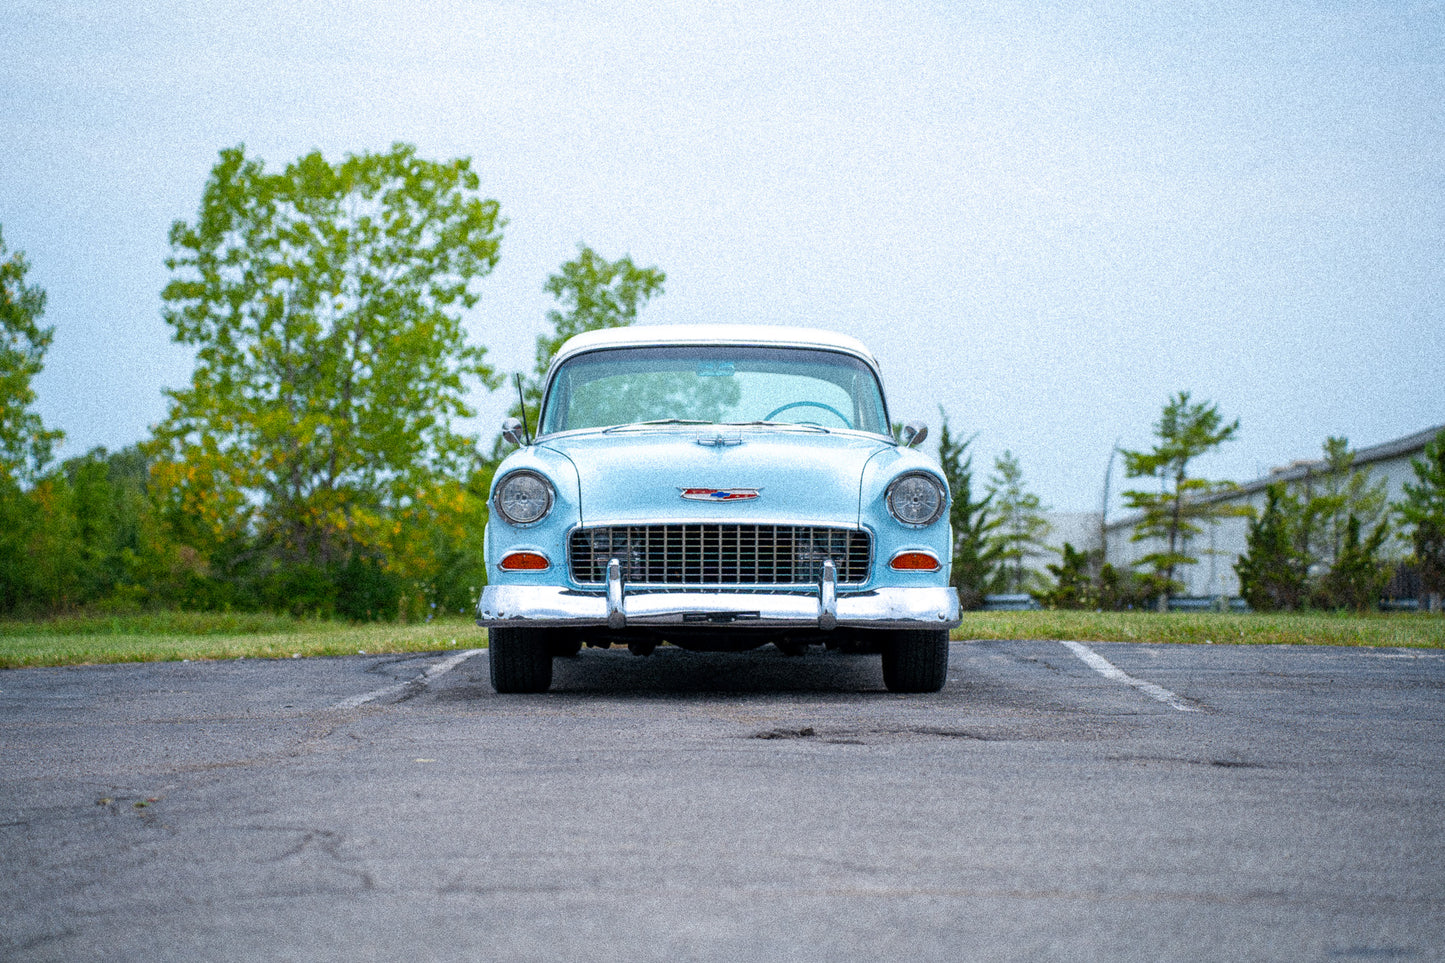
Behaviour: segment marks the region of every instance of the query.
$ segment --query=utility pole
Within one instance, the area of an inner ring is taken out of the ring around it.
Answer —
[[[1115,459],[1119,451],[1119,444],[1122,438],[1116,438],[1115,444],[1111,450],[1106,468],[1101,501],[1099,529],[1099,570],[1108,560],[1107,550],[1108,542],[1107,514],[1109,508],[1112,471]]]

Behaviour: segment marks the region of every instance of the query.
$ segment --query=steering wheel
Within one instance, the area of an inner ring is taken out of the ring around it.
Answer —
[[[802,407],[813,407],[823,409],[834,415],[847,427],[853,427],[851,421],[844,415],[836,409],[826,404],[813,401],[798,401],[783,405],[766,414],[763,420],[770,421],[777,415],[791,409]]]

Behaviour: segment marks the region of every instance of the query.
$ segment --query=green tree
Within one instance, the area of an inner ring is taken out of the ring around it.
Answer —
[[[73,502],[73,493],[63,473],[47,471],[23,494],[29,503],[33,523],[26,531],[21,577],[25,592],[20,609],[37,614],[71,609],[84,602],[84,576],[86,567]]]
[[[30,563],[30,543],[41,526],[31,498],[12,481],[0,481],[0,614],[9,614],[22,610],[34,601],[34,570]]]
[[[1298,527],[1301,515],[1301,503],[1282,484],[1276,483],[1267,486],[1265,509],[1250,522],[1246,553],[1237,560],[1234,567],[1240,581],[1241,593],[1252,608],[1259,611],[1292,610],[1302,607],[1306,599],[1308,559],[1300,544]]]
[[[1001,551],[1000,545],[993,537],[1000,522],[990,512],[991,494],[975,501],[972,484],[972,456],[968,451],[974,437],[960,441],[952,434],[946,413],[940,406],[939,462],[950,489],[951,500],[949,515],[953,538],[953,554],[950,581],[958,589],[963,607],[970,610],[981,607],[985,595],[993,590]]]
[[[134,556],[134,536],[136,526],[133,519],[124,519],[122,513],[124,506],[120,488],[112,481],[110,457],[104,449],[97,449],[62,464],[54,479],[65,520],[54,527],[69,534],[71,542],[64,554],[75,583],[75,602],[88,603],[110,596],[125,577],[127,547]]]
[[[1037,495],[1027,490],[1021,466],[1016,456],[1007,450],[995,459],[995,468],[986,488],[998,526],[993,536],[998,548],[1000,582],[1009,592],[1025,592],[1043,579],[1026,564],[1031,559],[1045,556],[1049,549],[1045,542],[1051,527],[1045,517],[1046,511]]]
[[[1158,600],[1157,582],[1151,577],[1143,576],[1129,569],[1120,569],[1109,563],[1102,563],[1097,580],[1097,608],[1106,611],[1116,611],[1142,609],[1151,599]]]
[[[51,342],[54,328],[39,325],[46,304],[46,294],[40,287],[25,283],[29,265],[22,251],[9,254],[0,232],[0,484],[23,485],[31,481],[50,459],[53,446],[63,435],[61,431],[45,429],[39,415],[29,409],[36,399],[31,380],[43,369],[43,357]]]
[[[1187,540],[1202,531],[1201,524],[1244,513],[1248,510],[1213,497],[1235,488],[1230,482],[1214,482],[1189,476],[1190,462],[1234,437],[1240,425],[1238,420],[1225,424],[1215,404],[1191,401],[1190,392],[1181,392],[1167,402],[1154,429],[1157,442],[1148,451],[1123,451],[1128,478],[1158,478],[1159,491],[1130,490],[1123,493],[1127,505],[1141,514],[1132,534],[1133,541],[1155,541],[1160,547],[1141,558],[1138,564],[1151,567],[1157,593],[1157,606],[1161,612],[1167,609],[1168,596],[1179,588],[1174,575],[1179,567],[1194,564],[1199,560],[1187,553]]]
[[[133,445],[112,453],[101,447],[64,463],[60,468],[70,492],[70,504],[79,545],[74,559],[80,571],[82,602],[106,602],[120,608],[132,608],[169,601],[168,587],[178,545],[168,539],[149,493],[149,462],[142,445]]]
[[[353,154],[334,164],[313,152],[273,174],[240,147],[223,150],[206,183],[196,221],[173,224],[164,316],[178,342],[196,347],[197,363],[189,387],[170,392],[170,413],[155,433],[153,475],[162,507],[191,544],[234,567],[258,553],[296,569],[305,585],[282,587],[280,594],[312,591],[312,570],[332,571],[358,556],[380,559],[409,578],[423,573],[402,570],[429,561],[408,539],[437,520],[474,457],[473,445],[453,424],[472,413],[465,401],[470,381],[497,384],[482,347],[467,343],[461,314],[479,299],[473,285],[496,265],[502,224],[497,203],[478,194],[478,178],[467,159],[435,162],[419,158],[412,146],[397,144],[384,153]],[[250,542],[252,550],[228,551],[239,542]]]
[[[1412,560],[1418,569],[1427,609],[1439,612],[1445,589],[1445,431],[1441,431],[1423,450],[1422,457],[1412,460],[1412,469],[1417,481],[1403,485],[1405,499],[1394,507],[1403,526],[1408,528],[1413,550]]]
[[[30,408],[36,399],[31,380],[43,369],[43,357],[51,342],[54,328],[39,324],[47,300],[44,290],[25,281],[30,267],[22,251],[9,253],[0,233],[0,612],[11,612],[41,603],[44,593],[44,566],[34,556],[38,544],[60,534],[46,528],[44,506],[55,501],[32,489],[63,433],[45,428],[39,415]]]
[[[627,254],[615,261],[608,261],[584,244],[578,244],[578,257],[561,265],[560,272],[549,276],[544,288],[560,305],[548,311],[547,319],[552,331],[537,338],[533,374],[523,382],[528,416],[535,419],[540,409],[542,384],[552,359],[565,340],[583,332],[626,326],[634,322],[640,310],[654,297],[663,293],[666,274],[656,267],[639,268]],[[521,417],[520,407],[514,406],[510,415]]]
[[[429,594],[438,609],[447,612],[468,612],[474,607],[487,580],[483,539],[488,511],[486,502],[499,461],[483,459],[472,470],[465,484],[466,497],[460,502],[459,525],[450,529],[438,529],[433,550],[440,563],[429,585]]]
[[[1304,484],[1306,501],[1302,508],[1305,520],[1305,535],[1310,565],[1318,572],[1324,572],[1333,567],[1342,550],[1351,516],[1357,518],[1361,529],[1371,529],[1387,519],[1387,488],[1384,480],[1373,482],[1369,469],[1359,469],[1354,466],[1355,453],[1351,450],[1346,437],[1329,437],[1323,445],[1324,458],[1322,472],[1307,474]]]
[[[1389,568],[1380,561],[1379,552],[1388,534],[1387,522],[1380,522],[1362,541],[1360,520],[1352,514],[1346,521],[1346,532],[1339,551],[1329,572],[1321,579],[1316,599],[1325,608],[1350,609],[1361,612],[1374,608],[1378,603],[1390,576]]]
[[[1093,560],[1088,552],[1076,550],[1070,542],[1064,542],[1060,563],[1047,565],[1047,569],[1055,577],[1054,585],[1037,594],[1040,601],[1047,607],[1057,609],[1087,609],[1096,607],[1098,603],[1098,592],[1091,574]]]
[[[26,494],[38,522],[27,535],[25,569],[28,590],[27,607],[40,613],[99,603],[132,608],[151,600],[160,565],[155,557],[156,542],[149,537],[154,518],[145,490],[145,461],[137,446],[111,455],[102,448],[68,460],[39,478]]]

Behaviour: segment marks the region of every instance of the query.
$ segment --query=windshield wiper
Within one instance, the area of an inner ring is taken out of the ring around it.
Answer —
[[[809,423],[794,423],[759,420],[754,421],[722,423],[730,427],[745,427],[754,426],[800,428],[827,433],[831,433],[830,429],[820,425]]]
[[[647,421],[615,425],[609,427],[603,432],[605,433],[632,428],[665,425],[712,425],[712,421],[701,419],[666,418]]]

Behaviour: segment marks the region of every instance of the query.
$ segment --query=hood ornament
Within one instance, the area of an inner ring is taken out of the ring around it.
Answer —
[[[720,501],[750,500],[758,498],[760,494],[760,489],[754,488],[732,488],[726,489],[704,488],[680,488],[681,497],[687,500]]]
[[[733,435],[724,435],[720,432],[710,436],[700,436],[696,438],[696,443],[706,447],[725,447],[742,445],[742,438],[741,433]]]

